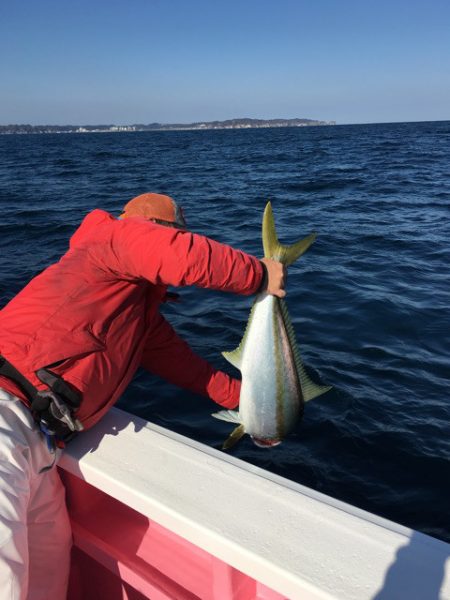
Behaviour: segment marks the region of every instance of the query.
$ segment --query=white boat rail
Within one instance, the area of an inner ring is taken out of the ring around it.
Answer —
[[[94,429],[78,436],[67,448],[60,463],[61,468],[81,479],[202,550],[289,600],[311,600],[331,598],[346,600],[381,600],[394,599],[419,600],[450,599],[450,545],[319,493],[117,409],[112,409]],[[270,597],[261,592],[258,598]]]

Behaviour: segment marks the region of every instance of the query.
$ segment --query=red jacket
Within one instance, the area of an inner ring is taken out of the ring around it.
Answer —
[[[226,407],[234,407],[238,404],[239,382],[218,371],[197,355],[179,337],[157,309],[165,297],[167,285],[181,286],[191,285],[249,295],[257,291],[262,279],[263,267],[257,259],[205,237],[163,226],[138,218],[118,220],[102,210],[94,210],[84,220],[71,239],[69,251],[58,261],[36,277],[0,311],[0,352],[39,389],[44,388],[34,374],[37,369],[48,366],[81,392],[82,402],[77,415],[86,428],[92,426],[116,401],[129,383],[138,367],[142,366],[172,383],[207,396]],[[0,386],[19,396],[19,390],[8,380],[0,377]]]

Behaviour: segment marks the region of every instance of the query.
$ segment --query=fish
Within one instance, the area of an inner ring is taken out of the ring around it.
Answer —
[[[244,335],[238,347],[233,351],[221,353],[225,359],[242,372],[242,380],[238,410],[224,410],[211,414],[215,418],[233,423],[237,425],[223,445],[224,450],[230,449],[247,433],[256,445],[265,448],[273,447],[281,443],[303,417],[305,403],[329,391],[332,387],[315,383],[306,372],[297,344],[294,330],[285,300],[269,294],[264,291],[256,295],[251,309]],[[264,256],[282,262],[286,267],[293,263],[309,248],[316,238],[317,234],[313,233],[291,245],[282,245],[278,239],[270,200],[265,207],[262,224],[262,235]]]

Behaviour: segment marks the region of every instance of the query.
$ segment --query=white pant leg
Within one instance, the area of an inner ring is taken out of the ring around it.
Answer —
[[[28,511],[29,582],[28,600],[62,600],[66,598],[70,569],[70,552],[72,544],[72,533],[65,500],[65,491],[55,466],[41,476],[37,488],[33,491]]]
[[[28,409],[15,397],[0,389],[0,584],[1,596],[13,600],[64,600],[66,596],[70,561],[71,534],[64,496],[64,490],[56,469],[55,455],[48,450],[45,439],[36,426]]]

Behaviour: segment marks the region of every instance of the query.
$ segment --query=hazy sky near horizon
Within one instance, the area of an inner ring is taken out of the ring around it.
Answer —
[[[88,0],[0,0],[0,123],[61,124],[97,124],[168,123],[248,117],[257,118],[309,118],[354,123],[450,119],[450,2],[446,0],[315,0]]]

